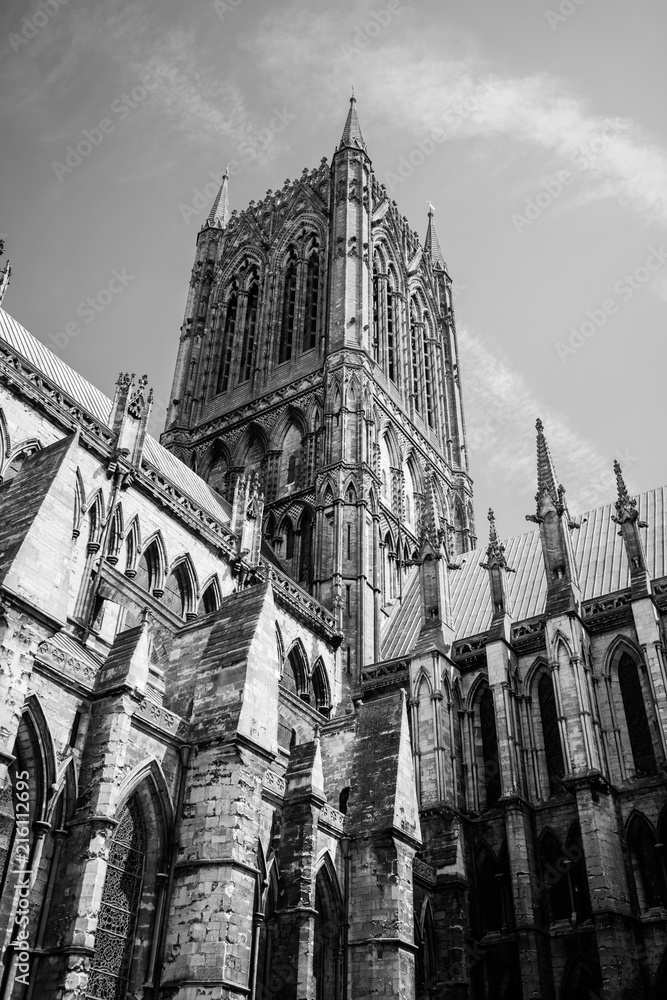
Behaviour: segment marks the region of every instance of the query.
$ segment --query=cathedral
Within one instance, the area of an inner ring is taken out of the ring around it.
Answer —
[[[334,154],[243,210],[231,210],[227,175],[199,232],[164,433],[158,442],[147,432],[153,397],[147,378],[121,373],[110,400],[0,309],[0,864],[1,1000],[667,1000],[667,573],[665,488],[630,497],[619,464],[609,470],[609,503],[584,514],[569,511],[540,420],[536,426],[536,496],[524,534],[505,540],[492,512],[475,524],[451,279],[430,210],[423,242],[374,174],[353,98]]]

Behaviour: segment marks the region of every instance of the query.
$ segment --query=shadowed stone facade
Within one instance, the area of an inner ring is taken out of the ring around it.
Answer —
[[[423,245],[375,176],[353,101],[334,157],[240,212],[231,212],[227,177],[199,234],[163,443],[146,434],[153,395],[145,378],[121,375],[110,401],[0,310],[0,930],[3,952],[0,1000],[118,1000],[128,998],[295,1000],[450,1000],[663,1000],[667,995],[667,708],[664,628],[667,611],[667,489],[629,497],[620,467],[610,470],[610,504],[580,516],[569,513],[540,421],[537,425],[537,493],[531,531],[503,541],[490,511],[488,543],[477,550],[450,279],[430,211]]]

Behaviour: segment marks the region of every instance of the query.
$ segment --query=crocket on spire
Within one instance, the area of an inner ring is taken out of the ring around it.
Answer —
[[[223,175],[221,185],[213,204],[206,223],[210,226],[224,229],[229,221],[229,169],[227,164]]]
[[[366,146],[362,134],[356,110],[356,99],[353,91],[350,101],[350,106],[339,146],[341,148],[352,146],[357,146],[365,150]]]
[[[439,241],[434,222],[435,209],[431,203],[429,203],[428,224],[424,247],[426,252],[430,255],[433,266],[442,270],[446,270],[446,265]]]

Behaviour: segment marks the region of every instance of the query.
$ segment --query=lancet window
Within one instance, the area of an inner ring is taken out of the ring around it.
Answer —
[[[278,359],[279,364],[290,360],[292,356],[296,316],[297,266],[296,254],[292,248],[288,256],[284,279],[281,325],[279,342]]]
[[[234,281],[226,303],[223,332],[221,357],[217,387],[217,393],[225,392],[229,387],[238,307],[238,283]]]

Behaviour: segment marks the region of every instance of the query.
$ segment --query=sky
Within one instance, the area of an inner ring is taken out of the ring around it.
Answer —
[[[424,238],[429,200],[435,206],[438,235],[453,281],[470,460],[480,544],[486,537],[486,510],[494,507],[501,538],[524,532],[535,505],[535,419],[541,417],[572,515],[616,498],[612,462],[619,459],[632,493],[666,483],[664,334],[667,315],[667,63],[664,58],[667,9],[659,0],[363,0],[206,0],[187,4],[173,0],[4,0],[0,13],[0,228],[14,272],[3,306],[26,328],[110,396],[119,371],[147,372],[157,398],[152,431],[159,434],[169,392],[198,229],[208,212],[217,176],[229,161],[231,206],[240,210],[332,154],[342,132],[352,87],[365,140],[378,178]]]

